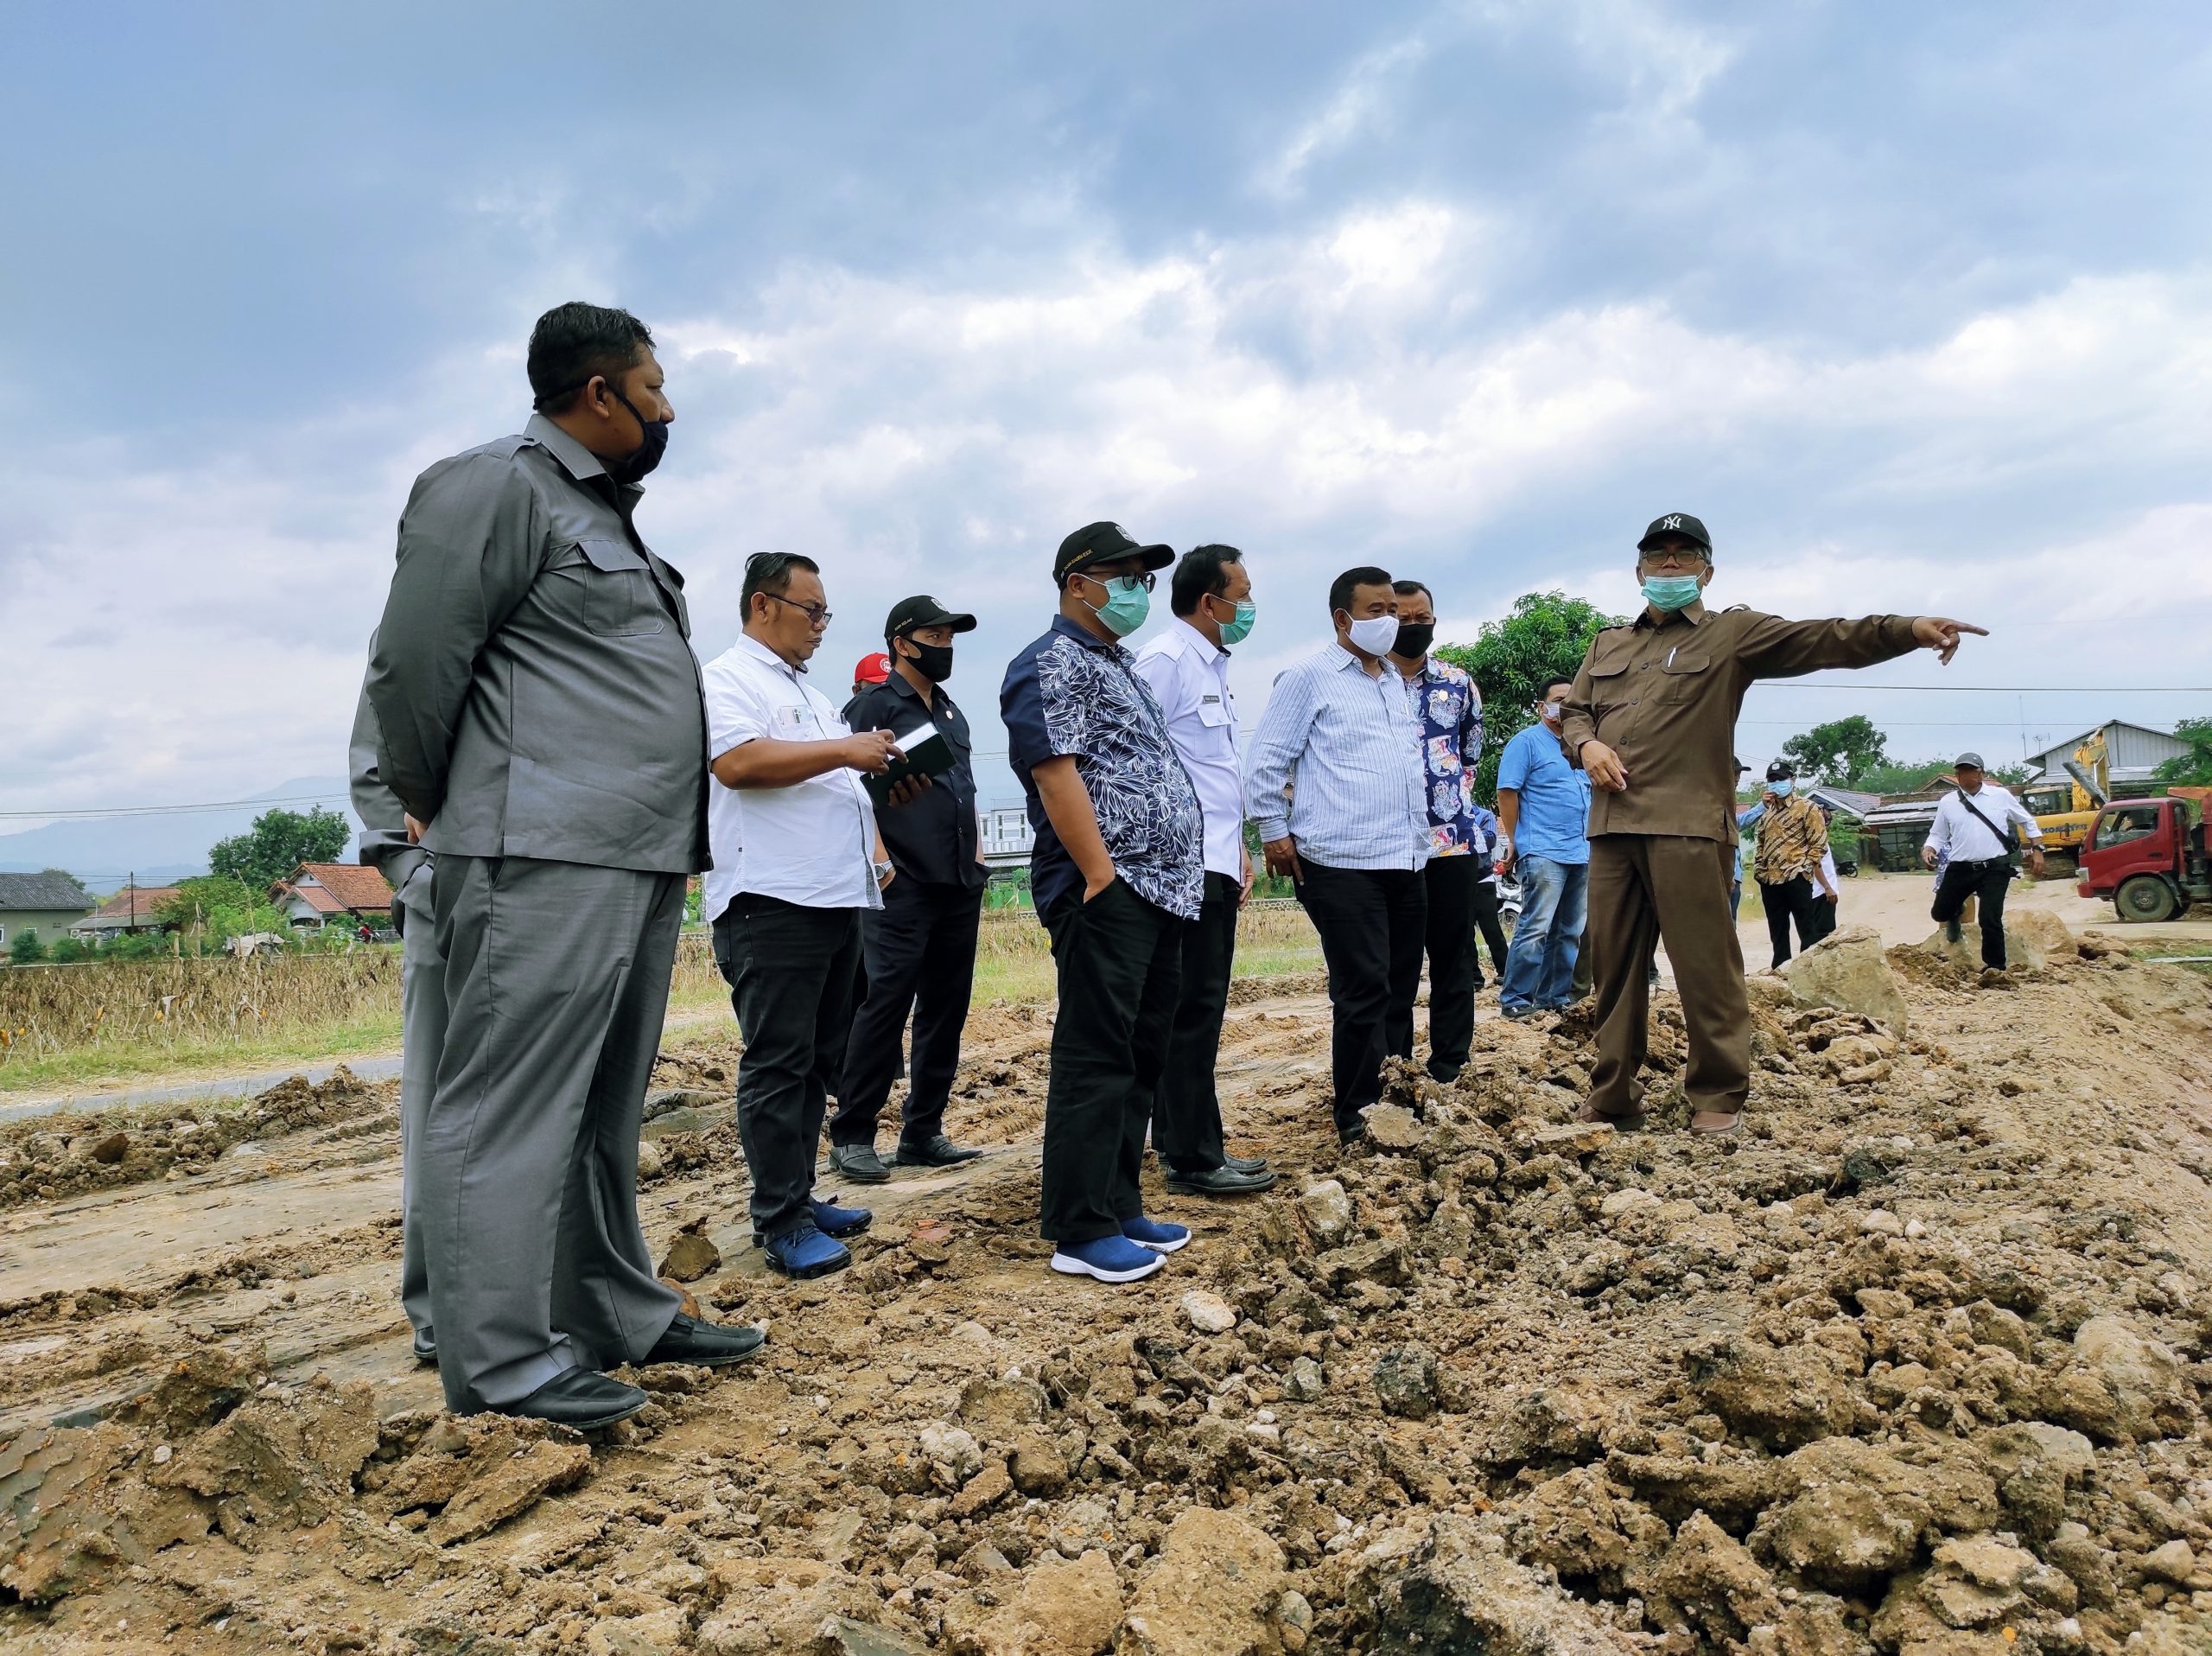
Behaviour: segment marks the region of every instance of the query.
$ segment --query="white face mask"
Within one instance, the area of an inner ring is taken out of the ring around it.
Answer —
[[[1558,723],[1563,717],[1563,704],[1557,701],[1550,701],[1542,704],[1541,716],[1547,723]]]
[[[1395,615],[1385,615],[1353,620],[1348,628],[1350,642],[1357,648],[1370,655],[1388,654],[1395,641],[1399,624]]]

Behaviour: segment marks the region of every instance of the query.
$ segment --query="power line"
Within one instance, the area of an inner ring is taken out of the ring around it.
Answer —
[[[340,790],[321,794],[166,806],[162,805],[34,810],[0,811],[0,819],[35,818],[82,819],[195,813],[258,806],[265,807],[304,804],[319,805],[344,796]]]

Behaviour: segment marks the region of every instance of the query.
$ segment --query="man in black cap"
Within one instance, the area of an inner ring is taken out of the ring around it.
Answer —
[[[1157,571],[1174,558],[1166,545],[1140,545],[1117,524],[1089,524],[1062,542],[1052,569],[1060,605],[1049,629],[1010,663],[1001,690],[1001,712],[1035,835],[1031,884],[1039,914],[1051,934],[1058,980],[1044,1133],[1040,1232],[1056,1244],[1052,1270],[1119,1283],[1150,1275],[1191,1237],[1187,1229],[1144,1217],[1138,1181],[1146,1131],[1178,1001],[1184,930],[1199,916],[1204,882],[1204,822],[1199,799],[1170,740],[1164,713],[1119,641],[1143,625]]]
[[[1643,969],[1656,936],[1663,938],[1678,985],[1688,1038],[1688,1092],[1694,1132],[1734,1131],[1749,1088],[1751,1017],[1738,935],[1725,910],[1734,857],[1728,818],[1732,734],[1745,692],[1752,680],[1877,663],[1927,646],[1948,664],[1964,634],[1985,630],[1947,618],[1880,615],[1857,620],[1791,621],[1742,608],[1707,612],[1700,595],[1713,576],[1711,539],[1697,518],[1676,513],[1654,520],[1638,544],[1637,564],[1646,605],[1631,623],[1603,630],[1593,640],[1564,709],[1563,743],[1592,782],[1589,912],[1596,957],[1599,1055],[1584,1118],[1640,1124],[1648,994]]]
[[[1961,918],[1968,898],[1977,899],[1984,974],[2003,972],[2007,961],[2003,916],[2008,888],[2014,873],[2011,859],[2024,837],[2029,872],[2039,877],[2044,868],[2041,825],[2007,789],[1986,781],[1981,755],[1966,751],[1954,761],[1957,789],[1941,800],[1921,856],[1926,866],[1940,869],[1931,913],[1952,943],[1961,940]]]
[[[831,1166],[855,1182],[881,1183],[890,1175],[873,1145],[876,1123],[899,1066],[901,1044],[910,1011],[913,1021],[912,1072],[895,1163],[941,1168],[973,1159],[982,1152],[957,1145],[943,1132],[943,1118],[955,1076],[971,990],[986,875],[981,855],[969,723],[943,685],[953,669],[955,636],[976,627],[974,615],[953,612],[925,595],[894,605],[885,623],[892,668],[885,682],[861,689],[844,708],[845,723],[855,732],[882,729],[918,749],[915,734],[931,728],[943,739],[950,763],[933,775],[918,769],[893,783],[878,813],[879,830],[898,876],[884,891],[884,908],[863,915],[866,996],[854,1021],[830,1134]]]

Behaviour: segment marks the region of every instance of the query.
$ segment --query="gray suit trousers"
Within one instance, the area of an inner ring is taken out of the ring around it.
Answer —
[[[437,857],[435,899],[448,1020],[416,1181],[442,1385],[449,1408],[461,1413],[513,1404],[571,1366],[605,1367],[645,1357],[668,1327],[681,1300],[656,1277],[637,1213],[636,1173],[643,1097],[662,1029],[686,884],[683,876],[521,858],[483,858],[445,853]]]
[[[433,1327],[421,1220],[416,1211],[422,1137],[435,1086],[447,1024],[443,958],[439,950],[433,901],[433,863],[426,858],[413,870],[396,896],[396,907],[402,911],[402,984],[403,1043],[400,1111],[402,1158],[403,1239],[402,1307],[416,1335],[430,1335]]]

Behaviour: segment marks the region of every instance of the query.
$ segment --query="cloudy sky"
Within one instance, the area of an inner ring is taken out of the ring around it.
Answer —
[[[1179,546],[1222,538],[1247,549],[1262,618],[1237,666],[1248,720],[1275,669],[1325,637],[1327,577],[1367,562],[1432,583],[1451,639],[1550,586],[1628,609],[1635,535],[1658,512],[1698,512],[1719,544],[1716,599],[1798,615],[1933,610],[1995,628],[1946,672],[1909,659],[1859,682],[2037,687],[1991,695],[1762,687],[1746,709],[1741,748],[1757,759],[1815,720],[1866,710],[1908,755],[1972,744],[2004,755],[2117,715],[2159,723],[2212,710],[2212,698],[2080,687],[2212,685],[2212,220],[2206,184],[2212,64],[2199,6],[1606,0],[1286,5],[67,5],[10,8],[16,162],[0,172],[11,252],[0,268],[0,812],[218,800],[343,767],[343,742],[409,480],[434,458],[518,428],[527,413],[521,348],[536,314],[570,296],[625,304],[656,328],[678,418],[640,524],[689,576],[701,653],[727,646],[747,553],[798,549],[823,562],[837,618],[820,660],[841,681],[895,598],[925,590],[983,616],[951,683],[992,749],[1001,666],[1047,616],[1050,550],[1071,527],[1104,516]]]

